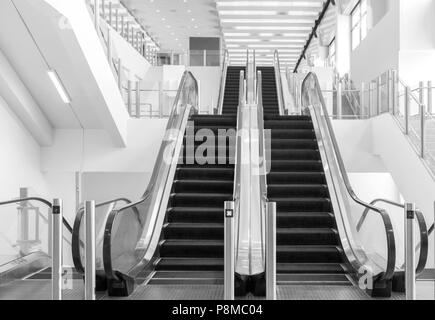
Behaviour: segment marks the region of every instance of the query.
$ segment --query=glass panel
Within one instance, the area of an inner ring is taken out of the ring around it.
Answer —
[[[367,22],[367,14],[365,14],[362,16],[361,23],[361,40],[364,40],[366,38],[368,29]]]
[[[358,5],[353,12],[352,15],[351,20],[352,18],[352,27],[355,27],[360,21],[360,16],[361,12],[360,10],[360,6]]]
[[[352,31],[352,48],[353,50],[357,48],[359,46],[360,42],[360,24],[358,23],[354,28]]]

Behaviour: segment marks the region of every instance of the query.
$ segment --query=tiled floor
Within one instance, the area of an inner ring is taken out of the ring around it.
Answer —
[[[199,300],[219,300],[223,298],[223,287],[219,285],[201,285],[179,286],[167,285],[151,286],[139,286],[134,293],[129,297],[123,299],[132,300]],[[362,291],[355,287],[331,286],[311,285],[309,286],[299,285],[293,286],[278,286],[277,298],[281,300],[370,300],[370,297]],[[5,286],[0,286],[0,300],[46,300],[51,298],[51,282],[48,280],[24,280],[13,282]],[[69,288],[63,290],[63,298],[66,300],[78,300],[83,299],[83,281],[79,280],[70,280],[63,284]],[[427,300],[434,299],[434,281],[419,281],[417,285],[418,290],[417,297],[420,300]],[[400,300],[404,299],[404,294],[394,294],[392,300]],[[100,294],[97,299],[115,299]],[[257,299],[254,297],[250,296],[245,299]]]

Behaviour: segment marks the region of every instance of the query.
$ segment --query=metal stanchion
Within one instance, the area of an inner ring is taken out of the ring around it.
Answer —
[[[234,216],[235,202],[225,202],[224,211],[225,218],[224,235],[224,300],[234,300],[235,294],[235,239],[234,220]]]
[[[62,300],[62,238],[63,240],[62,232],[63,210],[63,205],[61,199],[53,199],[52,216],[52,228],[51,232],[52,242],[51,240],[52,246],[52,300]]]
[[[423,158],[425,158],[425,139],[426,141],[425,128],[425,106],[422,104],[420,104],[420,116],[421,142],[421,152],[420,156]]]
[[[377,81],[377,115],[378,117],[381,113],[382,109],[381,103],[382,105],[382,89],[381,91],[382,83],[382,77],[379,77]]]
[[[364,82],[363,81],[361,85],[360,96],[360,114],[361,118],[364,118],[365,112],[364,114],[364,110],[366,102],[365,96],[366,86]]]
[[[410,104],[410,97],[411,89],[408,87],[406,87],[405,90],[405,131],[406,135],[409,135],[409,122]]]
[[[337,84],[337,119],[341,119],[342,117],[342,83],[339,81]]]
[[[86,201],[85,206],[85,300],[95,300],[96,277],[95,254],[95,201]]]
[[[406,300],[416,300],[416,268],[415,255],[414,232],[414,223],[416,206],[412,203],[406,203],[405,206],[405,280],[406,296]]]
[[[428,84],[427,98],[428,100],[427,104],[428,108],[428,113],[431,114],[432,114],[433,110],[433,98],[432,93],[433,95],[432,88],[432,81],[429,81]]]
[[[128,80],[128,111],[130,116],[132,116],[132,81],[130,80]]]
[[[136,118],[140,118],[141,116],[141,100],[140,81],[136,81]]]
[[[369,83],[368,92],[368,117],[371,118],[372,114],[373,96],[373,83],[371,82]]]
[[[266,240],[267,238],[266,247],[266,300],[276,300],[276,203],[274,202],[267,203],[266,232]]]

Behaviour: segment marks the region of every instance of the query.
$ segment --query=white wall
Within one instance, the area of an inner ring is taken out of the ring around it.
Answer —
[[[399,69],[400,30],[399,25],[399,1],[395,0],[390,0],[387,13],[383,15],[380,21],[368,32],[367,36],[351,54],[351,61],[350,72],[352,80],[359,86],[361,82],[370,82],[388,69]]]
[[[192,73],[199,83],[200,95],[200,112],[209,113],[213,114],[213,109],[217,107],[218,101],[220,83],[222,71],[221,67],[187,67],[187,70],[191,71]]]

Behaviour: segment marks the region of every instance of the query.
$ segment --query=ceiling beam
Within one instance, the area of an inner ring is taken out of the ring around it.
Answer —
[[[302,61],[305,57],[308,49],[314,37],[318,38],[317,37],[317,31],[328,9],[331,4],[335,6],[335,0],[327,0],[323,7],[318,19],[315,22],[315,26],[314,26],[305,46],[297,63],[294,69],[294,73],[297,73],[299,67]]]

